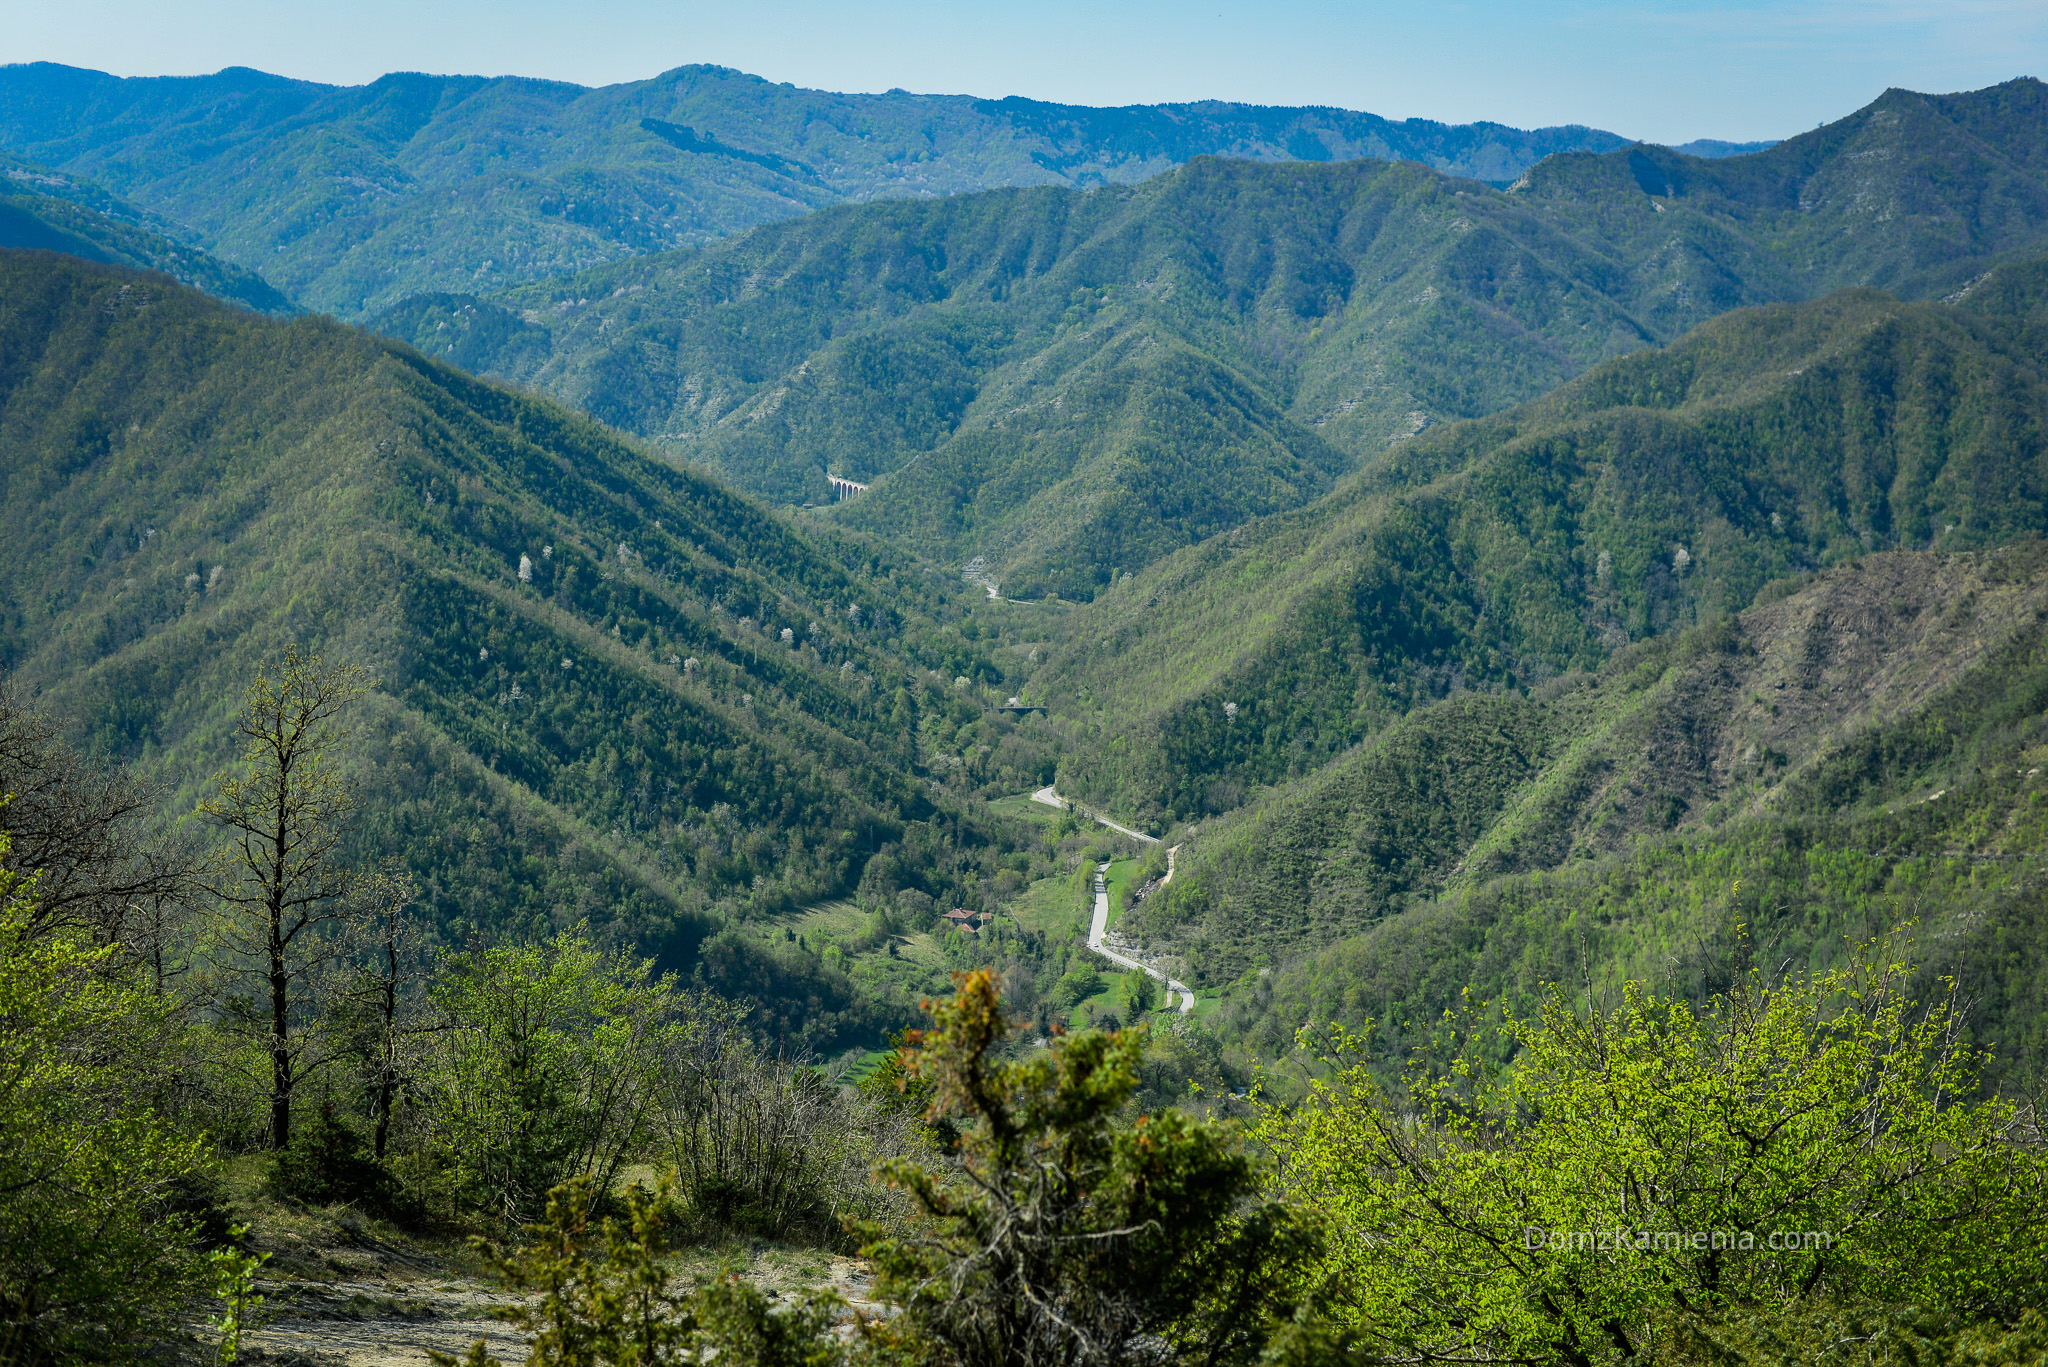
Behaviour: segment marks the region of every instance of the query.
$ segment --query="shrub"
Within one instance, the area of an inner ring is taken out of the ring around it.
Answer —
[[[289,1146],[270,1157],[268,1181],[272,1189],[294,1199],[318,1205],[349,1203],[374,1211],[390,1211],[395,1203],[395,1189],[388,1173],[376,1160],[364,1135],[337,1112],[330,1100],[323,1100],[313,1114],[296,1125]]]
[[[994,1052],[1009,1031],[989,970],[962,976],[956,999],[933,1009],[938,1027],[905,1051],[906,1067],[932,1088],[932,1114],[952,1117],[961,1132],[954,1163],[933,1166],[907,1157],[883,1165],[888,1176],[911,1195],[921,1217],[901,1233],[869,1227],[877,1297],[901,1312],[875,1331],[893,1352],[970,1367],[1023,1363],[1193,1362],[1227,1364],[1255,1359],[1306,1242],[1292,1216],[1276,1204],[1256,1200],[1253,1165],[1222,1127],[1169,1110],[1116,1123],[1134,1088],[1143,1045],[1137,1033],[1089,1033],[1059,1038],[1020,1062],[1000,1063]]]
[[[31,934],[35,917],[14,876],[0,871],[0,1362],[125,1361],[144,1355],[152,1342],[173,1332],[204,1275],[192,1243],[199,1222],[176,1212],[179,1183],[209,1162],[205,1143],[178,1135],[150,1107],[148,1042],[164,1027],[161,1001],[123,981],[114,963],[115,947],[92,948],[65,931]]]
[[[1345,1068],[1292,1111],[1268,1108],[1259,1135],[1278,1155],[1278,1191],[1323,1213],[1332,1237],[1325,1274],[1337,1324],[1363,1351],[1400,1352],[1411,1360],[1542,1359],[1577,1364],[1629,1361],[1685,1338],[1708,1344],[1736,1324],[1754,1339],[1821,1307],[1908,1306],[1964,1320],[2011,1320],[2048,1298],[2038,1274],[2048,1256],[2048,1167],[2033,1114],[2003,1101],[1975,1102],[1977,1057],[1957,1043],[1954,1001],[1919,1005],[1904,996],[1909,966],[1864,952],[1846,969],[1769,985],[1754,973],[1702,1010],[1630,989],[1611,1011],[1583,1009],[1554,989],[1536,1020],[1502,1017],[1497,1036],[1474,1015],[1465,1053],[1447,1075],[1417,1080],[1404,1106],[1382,1096],[1364,1065]],[[1487,1063],[1503,1043],[1517,1052],[1505,1072]]]

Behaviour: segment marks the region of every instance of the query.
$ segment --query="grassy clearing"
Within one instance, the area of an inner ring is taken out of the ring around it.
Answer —
[[[1103,989],[1078,1004],[1068,1017],[1067,1026],[1073,1030],[1088,1028],[1105,1013],[1113,1013],[1124,1026],[1135,1024],[1126,1011],[1125,994],[1128,980],[1137,974],[1127,971],[1103,973]],[[1155,1009],[1138,1018],[1161,1026],[1179,1014],[1164,1008],[1164,985],[1155,984]],[[1221,998],[1198,999],[1197,1015],[1221,1005]]]
[[[1058,824],[1064,814],[1060,810],[1033,800],[1028,793],[991,800],[987,805],[991,812],[1013,818],[1026,820],[1049,827]]]
[[[1115,1013],[1120,1019],[1123,1014],[1123,987],[1124,973],[1106,972],[1103,976],[1104,987],[1092,996],[1077,1004],[1068,1019],[1069,1029],[1076,1030],[1091,1028],[1094,1020],[1104,1013]]]
[[[772,919],[771,924],[794,931],[814,943],[824,943],[857,937],[861,932],[866,914],[851,900],[840,900],[813,905]]]
[[[835,1080],[843,1084],[858,1085],[866,1080],[894,1052],[887,1050],[874,1050],[862,1054],[836,1075]]]
[[[1066,874],[1037,881],[1010,903],[1006,910],[1024,930],[1046,935],[1049,941],[1056,942],[1065,937],[1085,937],[1089,912],[1077,892],[1073,875]]]

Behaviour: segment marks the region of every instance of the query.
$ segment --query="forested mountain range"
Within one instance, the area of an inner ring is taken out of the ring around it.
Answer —
[[[0,68],[0,151],[90,179],[191,229],[194,244],[262,273],[303,306],[353,319],[414,292],[492,290],[650,251],[683,247],[843,201],[949,194],[1004,185],[1096,185],[1137,181],[1206,153],[1264,160],[1411,159],[1461,175],[1508,182],[1554,151],[1624,147],[1627,138],[1579,126],[1525,131],[1494,124],[1448,125],[1323,108],[1273,108],[1216,102],[1100,109],[1024,100],[912,94],[854,95],[798,89],[721,67],[684,66],[648,80],[594,89],[547,80],[391,74],[363,87],[333,87],[235,67],[204,77],[128,78],[40,62]],[[1754,146],[1710,143],[1700,149],[1724,153]]]
[[[1127,110],[799,91],[704,67],[612,89],[405,75],[346,91],[242,72],[155,82],[21,66],[0,71],[0,1009],[0,1357],[55,1363],[275,1356],[283,1345],[418,1343],[486,1301],[445,1254],[466,1233],[505,1279],[510,1327],[588,1358],[869,1367],[1096,1357],[1237,1365],[1402,1360],[1734,1364],[1865,1356],[1990,1365],[2042,1356],[2048,1024],[2048,85],[1882,99],[1788,143],[1712,158],[1570,128],[1529,134],[1210,104]],[[848,1292],[890,1308],[887,1334],[835,1335],[839,1297],[804,1293],[831,1248]],[[393,1296],[334,1293],[359,1273]]]
[[[989,778],[1004,792],[1041,779],[1035,769],[999,776],[981,711],[951,681],[1000,676],[957,627],[956,592],[897,551],[830,529],[797,529],[720,486],[652,459],[586,418],[471,378],[325,319],[265,320],[164,280],[48,253],[0,253],[0,667],[86,749],[169,785],[160,814],[186,814],[232,751],[236,702],[256,666],[290,643],[373,668],[381,683],[355,759],[366,806],[352,840],[367,856],[402,858],[446,936],[539,934],[576,920],[686,968],[704,955],[733,992],[790,1012],[784,1033],[826,1039],[887,1024],[847,983],[792,947],[780,958],[730,928],[743,918],[849,892],[876,854],[911,846],[900,882],[946,899],[1015,844],[963,794]]]
[[[1245,984],[1244,1026],[1273,1050],[1305,1019],[1379,1022],[1388,1060],[1427,1042],[1432,1024],[1466,992],[1528,1004],[1549,980],[1613,990],[1625,980],[1666,982],[1695,995],[1718,989],[1744,962],[1832,962],[1846,943],[1914,922],[1929,972],[1954,974],[1977,1004],[1972,1025],[2005,1078],[2036,1077],[2048,1058],[2048,909],[2038,859],[2048,795],[2048,542],[1982,552],[1885,551],[1819,576],[1737,616],[1626,647],[1596,672],[1565,675],[1529,693],[1464,694],[1424,706],[1312,777],[1205,828],[1183,853],[1180,875],[1127,919],[1157,951],[1182,955],[1192,973]]]
[[[1873,839],[1868,797],[1802,798],[1856,736],[1916,726],[1994,665],[1924,624],[1943,595],[2018,602],[2002,549],[2048,532],[2048,265],[2048,87],[2025,80],[1961,97],[1891,93],[1849,118],[1750,156],[1710,159],[1637,146],[1550,156],[1501,187],[1413,162],[1193,159],[1140,183],[1056,184],[825,207],[687,251],[659,251],[502,291],[414,293],[375,320],[390,342],[321,318],[261,319],[117,267],[9,252],[0,418],[7,446],[8,590],[0,657],[90,749],[191,787],[223,757],[235,670],[294,639],[372,662],[385,680],[364,770],[378,796],[360,841],[404,853],[449,935],[585,918],[680,965],[703,963],[826,1039],[868,1038],[911,1008],[742,926],[858,892],[861,915],[1002,902],[1051,869],[1049,847],[979,801],[1046,783],[1184,841],[1187,874],[1129,924],[1211,987],[1235,984],[1245,1038],[1362,974],[1357,957],[1435,917],[1493,945],[1465,916],[1491,896],[1550,897],[1548,878],[1612,878],[1695,841],[1709,870],[1809,816],[1833,851]],[[1819,640],[1852,566],[1877,552],[1910,560],[1885,638],[1914,687],[1737,731],[1758,664],[1699,664]],[[149,266],[172,226],[76,177],[18,167],[42,244]],[[1654,896],[1601,962],[1632,968],[1692,890]],[[106,180],[167,108],[141,107],[77,159]],[[298,94],[263,83],[233,108],[245,151]],[[394,83],[383,118],[456,117],[442,86]],[[1963,761],[1947,750],[1882,778],[1886,803]],[[1068,602],[991,604],[956,573],[977,556],[1006,596]],[[829,472],[874,486],[857,500],[806,512]],[[1981,787],[2015,742],[2002,732],[1964,757]],[[1974,616],[1953,629],[2021,651],[2020,627]],[[1811,943],[1850,924],[1833,902],[1802,921]],[[220,294],[260,286],[216,262],[201,283]],[[993,705],[1009,692],[1053,710],[1027,724]],[[468,377],[453,364],[536,388],[585,412]],[[1041,944],[1019,982],[1066,962]],[[780,152],[722,160],[766,176]],[[1411,983],[1402,1010],[1442,1004]]]
[[[1029,190],[828,210],[683,255],[656,254],[486,300],[458,295],[415,297],[375,323],[437,355],[543,388],[771,499],[825,501],[827,470],[876,487],[835,515],[940,561],[984,558],[1008,594],[1086,598],[1176,547],[1313,499],[1428,425],[1493,413],[1546,392],[1604,359],[1671,340],[1728,309],[1873,283],[1905,298],[1951,294],[2008,256],[2040,248],[2048,218],[2048,168],[2037,133],[2048,115],[2048,86],[2026,80],[1956,98],[1892,92],[1853,116],[1754,155],[1714,161],[1646,147],[1551,157],[1503,191],[1410,163],[1264,164],[1203,159],[1134,187]]]
[[[1954,303],[1904,304],[1873,291],[1848,291],[1809,303],[1739,311],[1701,327],[1673,346],[1615,360],[1531,405],[1415,438],[1310,509],[1263,520],[1180,553],[1077,613],[1035,686],[1101,729],[1062,763],[1061,783],[1080,794],[1166,821],[1232,809],[1259,786],[1301,777],[1418,704],[1460,689],[1522,688],[1599,664],[1628,643],[1745,608],[1769,582],[1848,562],[1872,550],[1986,548],[2048,530],[2048,384],[2039,367],[2048,267],[2032,262],[1999,269]]]

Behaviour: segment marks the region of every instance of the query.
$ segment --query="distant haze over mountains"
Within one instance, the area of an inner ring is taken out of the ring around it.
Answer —
[[[793,88],[724,68],[689,65],[645,81],[594,89],[535,79],[394,74],[362,87],[332,87],[234,67],[206,77],[124,78],[41,62],[0,68],[0,152],[91,180],[148,211],[186,226],[194,243],[261,275],[305,306],[354,319],[418,291],[492,291],[650,251],[687,247],[833,203],[1016,186],[1092,186],[1141,180],[1205,154],[1264,161],[1413,160],[1454,175],[1508,183],[1554,152],[1617,150],[1628,138],[1579,125],[1527,131],[1490,123],[1451,125],[1325,108],[1277,108],[1213,102],[1106,109],[958,95],[850,95]],[[1701,142],[1680,150],[1723,156],[1768,145]]]
[[[1750,156],[1712,160],[1641,146],[1554,155],[1501,191],[1412,163],[1268,164],[1206,157],[1140,184],[1086,191],[1051,186],[833,208],[688,252],[652,254],[484,299],[451,293],[413,297],[372,324],[452,363],[541,388],[768,499],[827,501],[827,469],[875,487],[831,514],[944,564],[981,558],[1011,596],[1084,598],[1181,546],[1323,496],[1337,479],[1433,424],[1501,412],[1613,356],[1666,343],[1727,310],[1871,285],[1907,299],[1948,296],[2006,259],[2048,247],[2048,85],[2027,79],[1957,97],[1891,91],[1859,112]]]

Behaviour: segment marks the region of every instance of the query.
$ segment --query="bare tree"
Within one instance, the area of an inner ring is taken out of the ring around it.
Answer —
[[[357,794],[337,765],[347,735],[338,719],[372,684],[365,670],[352,666],[329,666],[292,648],[261,672],[246,692],[238,730],[244,741],[239,763],[216,777],[215,794],[199,807],[227,836],[206,876],[207,890],[227,908],[229,948],[256,967],[268,997],[272,1148],[283,1149],[290,1143],[292,1094],[297,1083],[327,1061],[307,1052],[308,1035],[297,1026],[306,1009],[310,975],[340,948],[335,923],[351,913],[352,872],[336,859],[344,820],[357,804]]]
[[[806,1059],[768,1056],[744,1033],[745,1006],[695,991],[679,1003],[678,1028],[668,1032],[654,1096],[653,1125],[659,1152],[672,1166],[697,1217],[715,1228],[808,1232],[826,1238],[838,1232],[845,1217],[872,1219],[908,1214],[901,1197],[869,1178],[877,1158],[923,1150],[916,1118],[879,1107],[860,1094],[831,1085]]]
[[[199,875],[204,861],[189,837],[169,832],[151,839],[135,858],[148,877],[139,881],[127,902],[107,909],[112,919],[100,923],[105,941],[119,944],[130,962],[139,967],[160,996],[179,986],[194,967],[194,939],[192,932],[203,893]]]
[[[381,1159],[386,1152],[393,1101],[406,1072],[407,1046],[415,1037],[432,1029],[419,988],[428,974],[424,928],[412,911],[419,892],[410,874],[396,859],[387,859],[376,871],[360,879],[354,889],[349,937],[356,959],[339,994],[367,1015],[370,1027],[370,1072],[374,1089],[374,1154]]]
[[[136,829],[164,797],[161,789],[138,782],[117,766],[84,758],[62,741],[53,722],[29,706],[11,679],[0,680],[0,827],[12,834],[12,848],[0,856],[0,868],[38,878],[33,935],[61,926],[89,927],[102,943],[119,939],[130,905],[172,898],[189,883],[193,865],[179,859],[175,844],[144,840]]]

